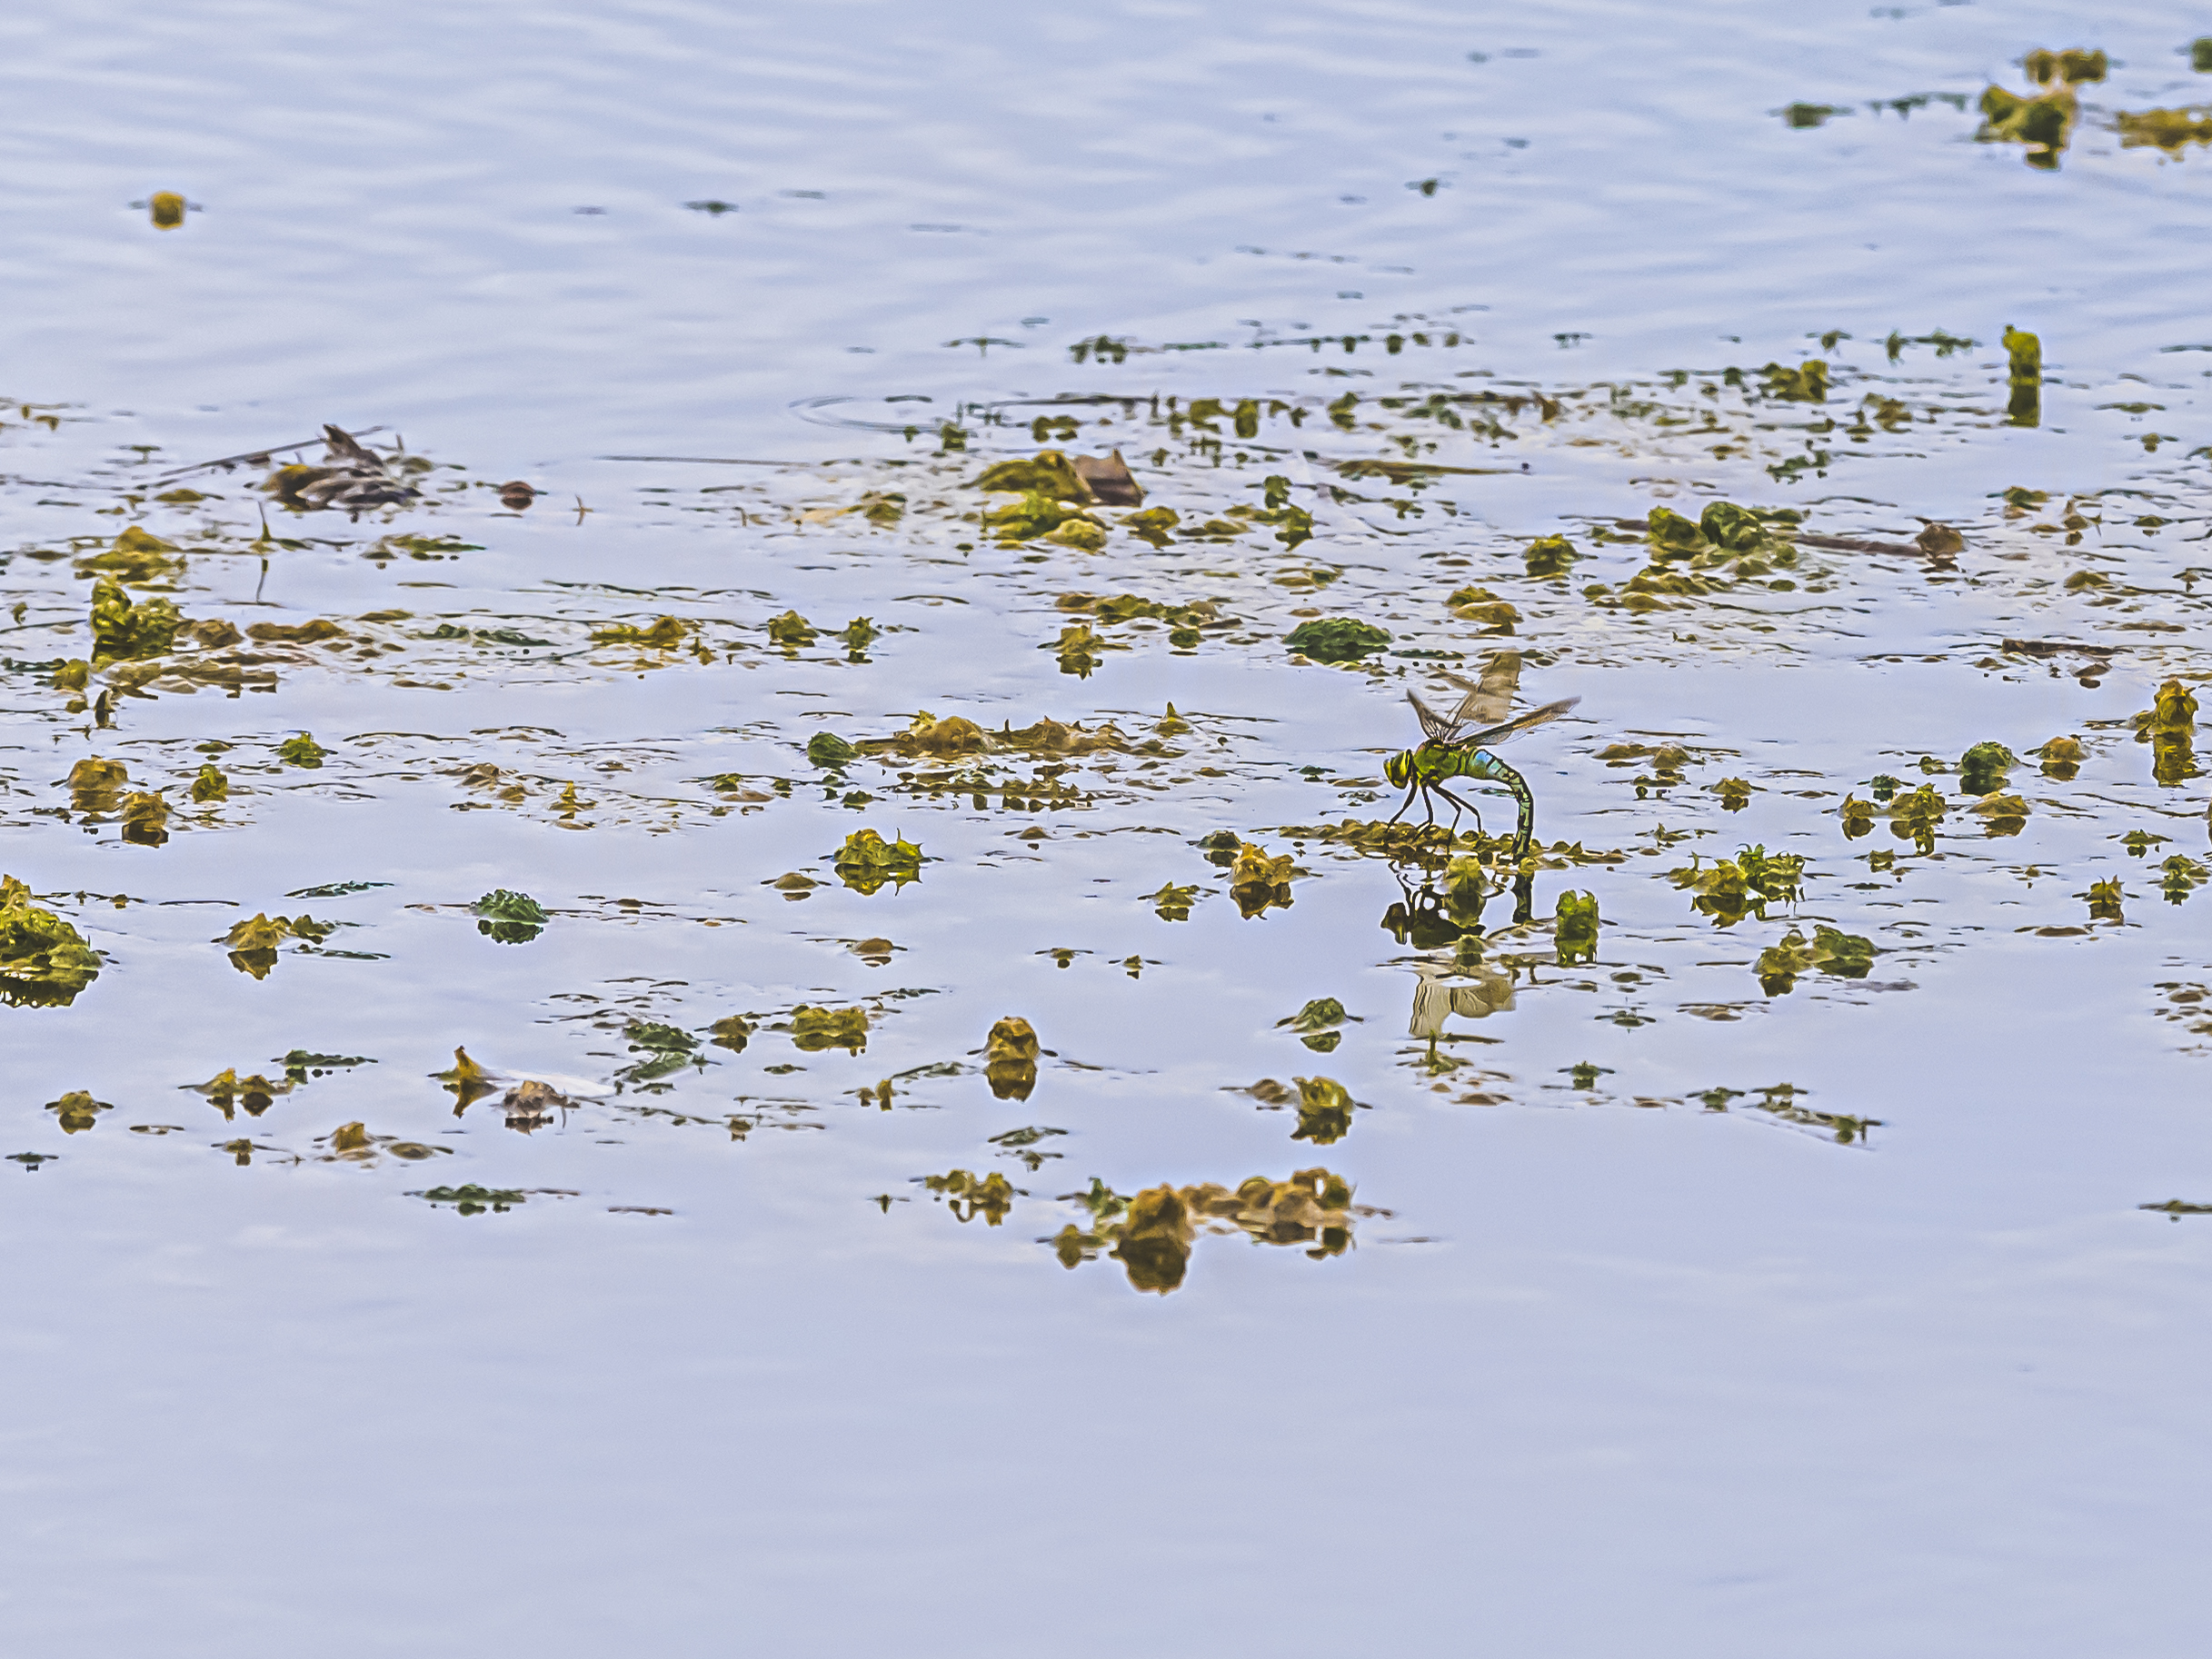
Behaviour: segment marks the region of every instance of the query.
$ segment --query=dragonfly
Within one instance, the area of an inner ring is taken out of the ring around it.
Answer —
[[[1383,770],[1391,786],[1406,788],[1408,795],[1390,822],[1397,822],[1419,798],[1423,802],[1430,825],[1435,822],[1433,797],[1440,797],[1454,807],[1454,830],[1461,812],[1473,812],[1480,827],[1480,813],[1445,787],[1445,779],[1464,778],[1503,785],[1518,804],[1518,824],[1511,855],[1516,862],[1526,856],[1534,830],[1534,799],[1527,781],[1520,772],[1490,751],[1495,747],[1558,719],[1578,705],[1579,698],[1563,699],[1502,720],[1517,689],[1522,662],[1519,651],[1500,651],[1485,667],[1479,684],[1450,674],[1444,676],[1466,693],[1450,717],[1438,713],[1413,693],[1408,693],[1426,737],[1420,746],[1389,758]]]

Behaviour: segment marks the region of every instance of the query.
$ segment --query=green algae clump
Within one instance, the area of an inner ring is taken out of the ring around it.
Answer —
[[[836,769],[853,760],[861,751],[842,737],[825,731],[816,734],[808,740],[805,751],[808,762],[823,769]]]
[[[865,1049],[869,1032],[868,1010],[861,1007],[835,1009],[802,1005],[793,1009],[791,1028],[794,1045],[804,1052],[822,1052],[832,1048],[842,1048],[854,1056]]]
[[[1386,630],[1354,619],[1340,617],[1305,621],[1285,637],[1285,643],[1294,651],[1319,663],[1351,662],[1387,647],[1393,638]]]
[[[1318,1146],[1332,1144],[1350,1133],[1355,1103],[1343,1085],[1332,1078],[1319,1077],[1311,1078],[1294,1078],[1300,1091],[1297,1125],[1291,1138],[1308,1140]]]
[[[94,587],[90,615],[94,649],[91,662],[95,670],[111,661],[145,660],[166,654],[174,649],[174,637],[184,621],[174,603],[157,596],[135,603],[118,582],[103,577]]]
[[[1592,962],[1596,958],[1601,919],[1598,901],[1593,893],[1563,889],[1557,900],[1553,935],[1559,966],[1565,967]]]
[[[535,899],[523,893],[500,888],[483,895],[470,907],[478,919],[478,931],[497,942],[519,944],[534,940],[551,918]]]
[[[2114,116],[2122,148],[2153,147],[2176,154],[2187,144],[2212,144],[2212,108],[2196,107],[2157,108],[2141,112],[2120,112]]]
[[[897,887],[920,879],[922,854],[920,846],[899,839],[887,843],[873,829],[863,829],[848,837],[834,857],[833,869],[847,887],[866,895],[872,895],[887,881]]]
[[[1351,1183],[1324,1167],[1300,1170],[1281,1182],[1255,1175],[1231,1189],[1211,1182],[1180,1188],[1166,1183],[1125,1198],[1093,1177],[1090,1191],[1062,1195],[1062,1201],[1079,1204],[1091,1213],[1089,1229],[1071,1224],[1050,1241],[1061,1264],[1071,1270],[1104,1252],[1122,1263],[1132,1289],[1165,1295],[1183,1284],[1195,1237],[1201,1232],[1243,1236],[1256,1242],[1278,1246],[1303,1245],[1310,1259],[1321,1260],[1343,1255],[1350,1247],[1356,1216],[1384,1213],[1353,1206]]]
[[[0,876],[0,1003],[19,1007],[65,1007],[99,975],[99,956],[70,924],[32,903],[28,885],[11,876]]]
[[[1524,561],[1527,575],[1538,578],[1563,577],[1580,554],[1572,542],[1564,536],[1555,535],[1535,539],[1524,551]]]
[[[1772,997],[1789,994],[1799,976],[1815,969],[1844,978],[1865,978],[1878,951],[1869,939],[1818,925],[1810,943],[1793,927],[1777,945],[1762,952],[1754,967],[1764,994]]]
[[[994,1022],[987,1037],[984,1074],[995,1098],[1026,1100],[1033,1090],[1037,1078],[1040,1042],[1031,1026],[1025,1018],[1010,1016]]]

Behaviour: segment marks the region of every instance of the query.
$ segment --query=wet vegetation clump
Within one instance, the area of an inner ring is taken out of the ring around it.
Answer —
[[[1355,619],[1340,617],[1305,621],[1287,634],[1284,642],[1293,651],[1314,661],[1330,664],[1356,661],[1389,646],[1393,637],[1387,630]]]
[[[1091,1191],[1062,1196],[1089,1211],[1090,1226],[1069,1225],[1050,1241],[1061,1265],[1071,1269],[1105,1253],[1122,1263],[1132,1289],[1165,1295],[1183,1285],[1195,1240],[1201,1233],[1242,1234],[1256,1242],[1280,1246],[1306,1246],[1306,1255],[1317,1260],[1340,1255],[1351,1247],[1356,1217],[1382,1213],[1353,1205],[1351,1184],[1323,1167],[1298,1171],[1282,1182],[1256,1176],[1231,1189],[1211,1183],[1189,1187],[1159,1186],[1125,1198],[1094,1180]]]
[[[28,886],[13,876],[0,876],[0,1001],[13,1007],[66,1007],[98,977],[102,965],[98,955],[75,928],[51,911],[34,904]]]
[[[1029,1020],[1010,1015],[996,1021],[988,1034],[984,1057],[984,1074],[995,1099],[1028,1100],[1037,1083],[1040,1042]]]
[[[551,919],[540,903],[527,894],[498,888],[482,896],[470,909],[478,919],[478,932],[500,943],[521,944],[535,940]]]
[[[873,829],[862,829],[848,837],[833,857],[833,869],[846,888],[872,897],[888,882],[897,889],[909,882],[920,881],[923,853],[920,846],[900,838],[887,843]]]
[[[1981,95],[1978,106],[1984,121],[1976,137],[1983,143],[2016,143],[2025,146],[2028,165],[2055,172],[2080,119],[2077,85],[2104,81],[2109,66],[2107,55],[2102,50],[2069,49],[2059,53],[2039,48],[2028,54],[2021,63],[2028,79],[2042,90],[2024,95],[1991,84]]]
[[[1770,998],[1787,994],[1793,989],[1798,978],[1816,969],[1847,979],[1866,978],[1877,951],[1870,939],[1818,924],[1809,943],[1798,929],[1792,928],[1778,944],[1761,952],[1754,969],[1763,991]]]

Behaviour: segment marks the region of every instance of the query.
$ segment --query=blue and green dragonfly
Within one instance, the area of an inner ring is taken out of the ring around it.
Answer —
[[[1429,825],[1435,822],[1433,797],[1440,797],[1454,807],[1454,830],[1461,812],[1473,811],[1480,827],[1480,813],[1445,787],[1445,779],[1460,778],[1501,784],[1518,803],[1518,826],[1511,856],[1516,862],[1527,855],[1534,830],[1534,796],[1522,774],[1490,752],[1494,747],[1559,718],[1579,704],[1579,697],[1551,702],[1509,720],[1500,719],[1510,707],[1522,665],[1518,651],[1500,651],[1486,667],[1479,684],[1449,674],[1444,677],[1467,693],[1450,717],[1440,714],[1410,691],[1409,695],[1426,738],[1418,748],[1393,755],[1385,762],[1384,774],[1392,786],[1406,788],[1408,796],[1390,822],[1397,822],[1419,797],[1423,802]]]

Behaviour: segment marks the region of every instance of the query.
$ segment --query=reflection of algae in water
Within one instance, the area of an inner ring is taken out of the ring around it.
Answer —
[[[2176,786],[2200,773],[2193,750],[2194,719],[2198,708],[2197,697],[2177,679],[2168,679],[2156,693],[2152,709],[2132,717],[2137,741],[2150,743],[2153,752],[2153,777],[2161,785]]]
[[[2212,108],[2196,106],[2180,108],[2159,108],[2140,112],[2119,112],[2115,119],[2122,148],[2153,146],[2175,155],[2187,144],[2212,144]]]
[[[1560,966],[1572,966],[1595,961],[1601,918],[1594,893],[1562,890],[1558,899],[1555,912],[1554,936],[1558,962]]]
[[[184,566],[181,551],[175,545],[153,535],[138,525],[125,528],[108,549],[75,561],[73,568],[79,575],[109,576],[127,585],[143,586],[177,574]]]
[[[1830,367],[1825,360],[1814,359],[1797,365],[1786,365],[1771,362],[1762,366],[1759,373],[1765,380],[1768,394],[1779,400],[1821,403],[1826,402],[1830,378]]]
[[[863,829],[848,837],[834,857],[833,868],[845,886],[866,896],[874,894],[888,881],[896,889],[920,879],[922,854],[920,846],[899,838],[887,844],[874,829]]]
[[[1231,869],[1231,893],[1245,920],[1260,918],[1270,908],[1290,908],[1293,902],[1289,883],[1295,873],[1291,855],[1270,856],[1262,846],[1241,841]]]
[[[1693,893],[1692,908],[1725,929],[1752,914],[1763,919],[1769,902],[1794,902],[1799,896],[1805,859],[1800,855],[1768,854],[1761,844],[1741,848],[1734,859],[1720,859],[1709,868],[1703,867],[1700,855],[1693,854],[1692,865],[1667,872],[1675,887]]]
[[[993,1172],[981,1178],[966,1169],[953,1169],[944,1174],[919,1178],[926,1190],[937,1195],[962,1225],[980,1216],[993,1227],[1001,1226],[1021,1189],[1013,1187],[1002,1173]]]
[[[814,644],[820,631],[794,609],[770,619],[765,627],[772,642],[787,650],[794,650]]]
[[[2212,879],[2212,872],[2203,864],[2184,855],[2177,854],[2167,859],[2160,867],[2162,876],[2160,890],[2169,904],[2181,904],[2199,886]]]
[[[710,1039],[714,1046],[737,1053],[743,1053],[753,1028],[752,1023],[743,1017],[733,1015],[716,1020],[710,1028]]]
[[[32,904],[28,885],[11,876],[0,876],[0,1002],[17,1007],[65,1007],[99,975],[101,961],[82,935],[52,912]]]
[[[807,743],[805,753],[810,763],[822,769],[832,770],[842,767],[858,756],[860,751],[853,744],[832,732],[822,731],[813,735]]]
[[[160,846],[170,839],[166,828],[170,809],[163,792],[135,792],[124,800],[121,816],[121,837],[125,841],[135,845]]]
[[[630,1052],[646,1057],[629,1065],[615,1075],[627,1083],[647,1083],[692,1064],[694,1053],[700,1046],[698,1038],[681,1028],[657,1022],[634,1020],[626,1023],[623,1034]]]
[[[85,813],[115,812],[121,805],[123,790],[127,782],[127,770],[125,762],[92,756],[75,762],[65,784],[71,790],[73,810]]]
[[[2012,142],[2025,145],[2028,165],[2055,172],[2080,114],[2074,85],[2103,81],[2110,65],[2102,50],[2069,49],[2059,53],[2039,48],[2026,55],[2022,63],[2029,79],[2048,90],[2026,97],[1993,84],[1982,94],[1978,105],[1985,119],[1976,136],[1979,142]]]
[[[529,895],[501,888],[483,895],[470,909],[478,918],[478,931],[497,942],[519,944],[529,942],[538,937],[550,919],[546,911]]]
[[[164,655],[174,650],[175,634],[184,621],[173,601],[154,596],[135,603],[118,582],[103,578],[94,585],[89,622],[94,639],[92,663],[95,669],[112,661],[144,660]]]
[[[1754,968],[1764,993],[1770,998],[1789,994],[1799,976],[1815,969],[1849,979],[1865,978],[1878,951],[1869,939],[1819,924],[1809,944],[1795,927],[1777,945],[1762,952]]]
[[[1349,1019],[1358,1023],[1359,1017],[1349,1017],[1340,1001],[1332,998],[1310,999],[1298,1013],[1277,1021],[1278,1028],[1288,1027],[1300,1033],[1302,1044],[1315,1052],[1331,1052],[1340,1045],[1342,1034],[1338,1028]]]
[[[250,1117],[259,1117],[267,1111],[276,1097],[287,1094],[297,1085],[289,1076],[283,1082],[274,1082],[258,1072],[241,1078],[234,1067],[215,1075],[204,1083],[182,1087],[205,1097],[228,1121],[234,1118],[234,1108],[241,1106]]]
[[[1201,896],[1201,889],[1196,884],[1182,886],[1166,883],[1157,891],[1145,897],[1145,901],[1153,904],[1160,919],[1171,922],[1188,921],[1192,906]]]
[[[1898,796],[1891,804],[1891,832],[1897,839],[1912,840],[1923,855],[1933,852],[1936,834],[1948,809],[1948,804],[1930,784],[1924,784],[1909,793]]]
[[[1527,575],[1538,578],[1564,577],[1580,556],[1574,544],[1564,536],[1554,535],[1533,540],[1523,554]]]
[[[497,1092],[498,1086],[485,1070],[467,1054],[463,1047],[457,1047],[454,1052],[455,1066],[446,1070],[431,1076],[456,1097],[455,1116],[461,1116],[471,1104],[487,1095]]]
[[[1305,621],[1286,636],[1284,641],[1291,650],[1316,662],[1329,663],[1353,661],[1387,647],[1393,638],[1386,630],[1354,619],[1340,617]]]
[[[203,805],[228,800],[229,793],[229,778],[212,762],[204,763],[189,788],[194,802]]]
[[[2117,877],[2091,882],[2087,891],[2075,896],[2087,901],[2090,919],[2109,921],[2117,924],[2125,921],[2123,906],[2127,896],[2121,881]]]
[[[293,918],[260,913],[236,923],[225,934],[212,941],[229,948],[232,965],[257,980],[265,979],[276,962],[279,944],[291,938],[312,945],[327,937],[335,924],[318,922],[306,914]]]
[[[2002,338],[2008,355],[2008,422],[2011,425],[2031,427],[2038,425],[2040,388],[2043,382],[2041,345],[2038,336],[2007,325]]]
[[[865,1049],[869,1033],[868,1010],[861,1007],[836,1009],[802,1005],[792,1010],[791,1029],[794,1045],[804,1052],[820,1052],[841,1047],[855,1057]]]
[[[654,650],[674,650],[681,646],[696,624],[671,616],[663,616],[646,628],[624,623],[612,624],[594,629],[590,636],[593,645],[629,644]]]
[[[1298,1171],[1284,1182],[1254,1176],[1231,1191],[1215,1184],[1148,1188],[1125,1200],[1094,1178],[1090,1192],[1062,1196],[1091,1212],[1089,1230],[1071,1224],[1051,1241],[1061,1264],[1071,1269],[1105,1251],[1122,1262],[1132,1288],[1165,1295],[1182,1285],[1194,1241],[1201,1229],[1221,1234],[1241,1232],[1256,1241],[1281,1246],[1306,1243],[1308,1257],[1319,1260],[1341,1254],[1350,1247],[1355,1217],[1383,1214],[1351,1203],[1352,1187],[1340,1177],[1318,1167]]]
[[[1297,1125],[1291,1138],[1310,1141],[1318,1147],[1333,1144],[1349,1134],[1356,1104],[1341,1082],[1324,1077],[1293,1078],[1300,1091]]]
[[[1786,1081],[1752,1091],[1758,1096],[1749,1105],[1783,1121],[1831,1133],[1838,1145],[1866,1144],[1872,1128],[1883,1127],[1883,1120],[1855,1115],[1829,1113],[1798,1104],[1802,1097],[1811,1092]],[[1718,1087],[1696,1097],[1709,1112],[1729,1112],[1730,1101],[1747,1098],[1745,1091]]]
[[[285,763],[311,770],[319,769],[329,753],[328,750],[317,742],[311,732],[303,730],[278,746],[277,753]]]
[[[43,1108],[55,1113],[61,1128],[65,1133],[73,1134],[87,1131],[94,1128],[99,1114],[113,1109],[112,1104],[96,1100],[85,1090],[67,1092]]]
[[[517,1189],[493,1189],[473,1183],[456,1187],[440,1187],[406,1195],[422,1198],[434,1207],[452,1207],[459,1215],[469,1216],[489,1212],[503,1213],[526,1202],[526,1192]]]
[[[1037,1078],[1040,1041],[1031,1024],[1024,1018],[1010,1016],[995,1022],[987,1037],[984,1073],[995,1098],[1026,1100],[1033,1090]]]
[[[1995,794],[2005,787],[2007,771],[2018,764],[2018,757],[2004,745],[1991,740],[1974,744],[1966,751],[1959,764],[1960,789],[1963,793],[1982,796]]]

